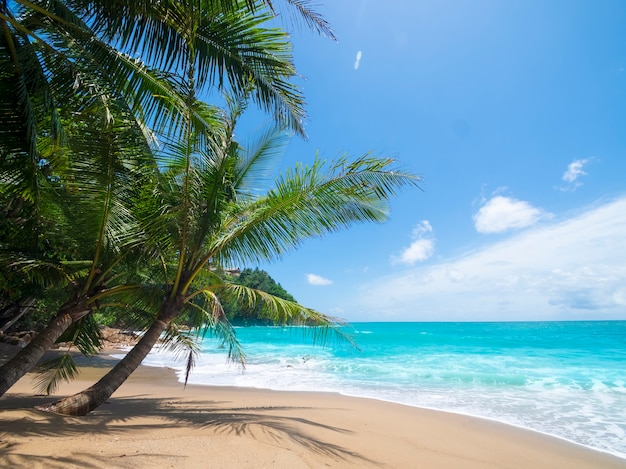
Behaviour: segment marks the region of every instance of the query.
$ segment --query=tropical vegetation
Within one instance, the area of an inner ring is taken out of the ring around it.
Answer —
[[[87,390],[48,406],[48,410],[81,416],[100,406],[131,374],[160,339],[188,350],[188,371],[196,358],[195,337],[179,326],[193,324],[200,333],[212,332],[223,340],[231,359],[244,362],[245,357],[223,305],[238,305],[255,315],[281,322],[298,321],[342,336],[341,321],[298,304],[293,298],[239,281],[225,273],[229,267],[277,260],[309,238],[324,235],[360,222],[384,222],[389,200],[403,186],[416,186],[418,178],[401,170],[393,160],[368,155],[302,164],[277,176],[268,171],[286,143],[286,129],[303,135],[304,99],[292,80],[296,74],[288,36],[283,29],[270,25],[276,16],[273,3],[266,1],[58,1],[32,2],[3,0],[0,4],[0,71],[0,80],[11,92],[0,97],[0,201],[7,218],[0,223],[0,268],[6,275],[1,298],[6,304],[60,298],[48,305],[58,308],[43,332],[0,370],[0,392],[5,392],[63,333],[89,354],[99,347],[95,310],[113,308],[146,330],[139,341],[113,369]],[[250,101],[272,114],[275,123],[249,148],[237,141],[236,124]],[[68,354],[48,368],[48,392],[59,378],[68,378],[76,371]],[[286,0],[308,24],[329,35],[327,24],[302,1]],[[220,102],[219,107],[206,101],[210,97]]]
[[[90,312],[101,298],[116,293],[110,282],[114,279],[118,288],[125,288],[119,273],[110,269],[129,257],[127,246],[136,246],[141,237],[125,203],[134,199],[123,191],[143,186],[136,181],[120,181],[134,171],[135,177],[157,169],[152,151],[161,139],[169,139],[186,125],[200,136],[210,133],[216,110],[195,99],[194,93],[203,86],[229,89],[234,93],[246,93],[263,107],[273,110],[277,121],[300,132],[303,112],[301,95],[289,80],[295,73],[285,32],[265,26],[272,14],[258,11],[261,5],[236,2],[211,2],[117,3],[93,1],[57,2],[29,2],[13,1],[0,4],[0,58],[4,91],[0,107],[3,111],[0,179],[5,210],[16,216],[7,223],[3,269],[10,267],[23,273],[7,303],[31,303],[32,290],[52,285],[73,290],[43,333],[1,370],[0,395],[30,368],[63,332]],[[75,245],[67,245],[77,232],[82,234],[76,242],[88,251],[78,252]],[[72,220],[66,230],[50,229],[50,223],[63,227],[66,220]],[[30,240],[14,228],[21,223]],[[133,58],[131,52],[140,49],[141,60]],[[179,65],[185,56],[189,62],[186,70]],[[193,84],[191,91],[183,85],[188,81]],[[185,44],[192,44],[193,51],[185,50]],[[101,159],[96,165],[93,159],[98,154]],[[186,35],[193,30],[194,41]],[[192,24],[182,18],[195,18]]]
[[[222,304],[225,314],[230,323],[234,325],[274,325],[277,323],[270,317],[264,317],[263,309],[260,304],[250,304],[240,299],[235,299],[229,300],[223,299]],[[269,275],[265,270],[246,268],[235,274],[232,280],[235,283],[241,285],[267,293],[275,297],[294,302],[297,300]]]

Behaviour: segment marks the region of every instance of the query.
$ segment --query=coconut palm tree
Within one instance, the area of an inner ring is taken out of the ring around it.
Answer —
[[[172,141],[165,152],[163,177],[144,210],[145,229],[164,257],[176,260],[170,267],[164,262],[163,271],[162,303],[152,325],[123,359],[98,382],[84,391],[52,404],[44,409],[71,415],[85,415],[106,401],[137,367],[175,320],[191,310],[201,311],[204,318],[230,345],[231,358],[242,358],[238,345],[223,313],[220,298],[242,297],[251,302],[262,303],[270,316],[277,321],[299,320],[303,323],[326,327],[340,333],[337,320],[313,310],[230,282],[218,274],[220,267],[274,260],[300,245],[307,238],[320,236],[364,221],[383,222],[387,215],[387,201],[400,187],[417,185],[418,178],[395,167],[393,161],[368,155],[351,160],[345,156],[330,164],[317,159],[311,166],[300,164],[274,181],[273,187],[265,193],[250,189],[260,186],[258,178],[277,145],[279,134],[269,133],[257,153],[246,155],[232,138],[233,130],[230,118],[219,132],[212,132],[209,145],[203,144],[209,140],[188,133],[183,141]],[[272,186],[270,180],[260,187]]]
[[[73,113],[73,131],[79,134],[70,138],[63,158],[66,165],[64,170],[55,172],[46,180],[39,182],[40,201],[37,207],[44,212],[51,205],[55,208],[56,224],[55,229],[62,231],[54,237],[50,229],[46,230],[47,242],[54,242],[54,238],[63,237],[63,244],[55,243],[51,257],[47,251],[40,255],[35,251],[18,250],[15,246],[4,251],[3,260],[9,267],[19,271],[35,283],[47,286],[57,292],[63,287],[65,300],[54,317],[42,332],[15,356],[0,367],[0,396],[10,388],[23,374],[32,369],[42,356],[69,327],[88,315],[99,301],[131,287],[125,281],[131,271],[125,263],[130,251],[140,245],[142,238],[140,229],[131,216],[133,193],[151,173],[156,174],[156,167],[150,151],[130,116],[124,117],[114,103],[109,103],[106,110],[100,106],[85,109],[81,114]],[[115,116],[108,124],[99,121]],[[42,216],[52,216],[49,211]],[[94,105],[101,104],[96,99]]]
[[[77,135],[106,135],[120,143],[125,138],[129,148],[136,144],[137,135],[143,131],[145,147],[153,144],[152,135],[163,134],[163,138],[183,131],[204,135],[211,132],[215,112],[203,104],[189,105],[197,89],[228,82],[232,90],[252,89],[252,95],[261,105],[274,110],[278,120],[285,120],[295,130],[300,130],[303,113],[301,94],[288,82],[295,72],[286,35],[283,31],[263,27],[272,14],[254,16],[234,2],[235,8],[220,9],[208,1],[198,10],[195,3],[145,4],[143,11],[130,1],[130,10],[146,20],[138,22],[117,12],[111,17],[125,20],[126,27],[111,35],[109,22],[98,22],[99,16],[79,15],[74,12],[91,2],[15,2],[11,3],[19,10],[19,15],[12,14],[6,2],[0,4],[0,26],[5,32],[0,47],[0,60],[7,64],[0,78],[15,86],[15,93],[2,94],[6,98],[16,96],[20,99],[0,102],[9,118],[7,131],[2,137],[2,189],[9,195],[39,206],[40,189],[47,176],[42,169],[57,171],[68,164],[59,144],[84,147],[77,154],[85,158],[73,160],[75,174],[87,174],[93,159],[85,149],[101,154],[100,149],[109,147],[97,138],[79,140]],[[45,331],[13,360],[2,368],[0,395],[36,363],[41,356],[68,327],[90,312],[97,301],[126,287],[120,284],[113,290],[107,282],[120,278],[111,270],[125,255],[124,246],[117,246],[116,256],[108,258],[108,264],[102,264],[102,243],[111,238],[111,226],[127,229],[109,219],[113,205],[109,195],[121,187],[112,185],[107,177],[116,173],[111,167],[126,164],[118,158],[128,157],[130,167],[134,164],[130,154],[117,146],[116,158],[108,160],[110,167],[94,166],[103,170],[102,178],[92,175],[106,196],[84,200],[82,205],[92,209],[91,215],[103,222],[89,225],[100,228],[90,256],[68,259],[55,266],[28,258],[11,261],[13,266],[20,266],[35,275],[45,268],[74,283],[74,292]],[[164,68],[181,65],[169,60],[171,41],[189,65],[184,75],[158,72],[112,46],[134,49],[138,36],[149,60]],[[106,113],[105,123],[99,128],[91,127],[72,132],[78,113],[85,115],[94,105],[95,100]],[[68,267],[88,266],[79,287]],[[113,124],[123,112],[126,131]],[[94,188],[92,184],[79,189],[82,197]],[[110,2],[99,3],[110,14]],[[106,204],[94,207],[93,199]],[[115,115],[112,102],[119,108]],[[188,41],[191,31],[195,40]]]
[[[343,159],[326,170],[320,161],[310,167],[300,166],[277,182],[276,188],[263,197],[244,190],[246,178],[262,159],[241,159],[233,134],[233,125],[227,124],[217,128],[196,126],[198,116],[205,117],[211,110],[197,99],[197,94],[215,75],[215,66],[208,66],[205,58],[214,48],[213,34],[241,37],[240,21],[244,20],[261,23],[272,16],[255,16],[237,11],[216,11],[212,2],[181,2],[167,9],[172,27],[158,31],[159,38],[166,29],[180,53],[175,65],[182,70],[179,86],[184,91],[186,107],[179,125],[161,134],[163,179],[154,189],[149,217],[141,217],[140,211],[151,205],[138,204],[138,217],[150,221],[143,226],[151,236],[163,259],[176,259],[174,269],[169,269],[164,261],[163,300],[152,325],[133,349],[102,379],[88,390],[50,406],[51,410],[73,414],[87,414],[106,400],[138,366],[162,334],[185,310],[193,307],[203,312],[206,319],[237,348],[221,309],[219,295],[244,294],[253,300],[263,300],[276,316],[296,316],[314,323],[330,326],[336,323],[333,319],[295,304],[270,298],[223,281],[212,270],[235,260],[270,260],[297,246],[305,238],[333,231],[359,221],[381,221],[385,216],[385,202],[399,186],[417,183],[413,176],[390,168],[392,161],[365,157],[352,162]],[[230,61],[230,53],[218,54],[233,71],[230,86],[236,93],[249,89],[253,99],[274,103],[275,114],[281,122],[287,109],[289,127],[296,130],[300,124],[295,112],[273,98],[276,90],[297,104],[297,94],[284,78],[293,75],[293,68],[286,61],[285,48],[269,46],[277,41],[279,31],[265,30],[263,42],[270,44],[262,48],[255,41],[247,50],[248,56],[263,63],[262,73],[241,74],[241,61]],[[265,77],[269,70],[271,77],[277,77],[273,89],[266,86]],[[227,19],[225,27],[215,21],[221,14]]]

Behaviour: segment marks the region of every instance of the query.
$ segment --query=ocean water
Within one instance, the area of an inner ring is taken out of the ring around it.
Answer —
[[[226,362],[226,353],[215,338],[204,338],[201,354],[189,379],[189,383],[198,384],[253,387],[281,390],[330,391],[488,418],[545,433],[626,458],[626,321],[591,321],[583,322],[427,323],[353,323],[347,331],[353,336],[361,351],[329,337],[314,344],[312,334],[304,328],[276,327],[243,327],[236,330],[247,354],[246,367]],[[146,358],[145,365],[174,367],[182,380],[184,365],[171,352],[155,351]]]

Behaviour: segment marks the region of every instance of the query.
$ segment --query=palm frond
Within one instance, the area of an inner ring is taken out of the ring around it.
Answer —
[[[208,85],[214,85],[223,90],[227,84],[236,93],[246,92],[253,85],[251,97],[262,109],[271,113],[276,121],[282,123],[300,134],[304,136],[303,122],[305,118],[304,99],[298,88],[290,81],[296,74],[291,51],[291,45],[285,32],[279,29],[264,27],[264,24],[271,20],[272,15],[265,14],[253,15],[244,12],[210,16],[204,16],[198,25],[196,42],[192,45],[197,54],[198,85],[202,88]]]
[[[345,343],[359,351],[358,346],[351,335],[347,332],[346,323],[338,318],[326,315],[313,309],[305,307],[296,302],[283,299],[260,290],[237,284],[228,283],[223,285],[220,294],[246,304],[251,308],[261,306],[261,317],[282,325],[301,326],[302,333],[311,334],[313,342],[325,345],[330,335],[338,342]]]
[[[174,324],[171,324],[162,340],[163,345],[167,348],[174,351],[179,356],[183,354],[186,354],[185,365],[185,375],[184,386],[187,385],[189,376],[197,360],[200,349],[197,338],[191,334],[186,330],[182,330]]]
[[[23,256],[18,256],[15,252],[11,252],[3,256],[0,256],[0,262],[5,263],[11,268],[21,272],[26,275],[30,281],[45,288],[62,286],[66,286],[73,283],[87,275],[92,264],[88,261],[77,261],[69,263],[57,262],[47,259],[40,259]]]
[[[59,338],[58,342],[68,342],[77,347],[82,354],[87,357],[92,356],[98,353],[102,347],[103,343],[103,337],[99,326],[91,314],[82,317],[79,321],[72,324],[70,328]]]
[[[234,362],[238,362],[245,367],[245,354],[242,346],[237,338],[235,330],[228,320],[225,314],[218,296],[212,290],[212,288],[205,288],[195,292],[192,298],[185,303],[199,316],[195,316],[202,321],[202,323],[196,322],[196,329],[203,338],[208,334],[220,339],[222,347],[227,348],[228,352],[228,359]],[[199,297],[203,301],[197,301]]]
[[[286,3],[292,7],[297,12],[298,16],[294,21],[302,20],[307,26],[320,34],[324,35],[333,40],[337,39],[328,21],[324,19],[324,17],[313,9],[313,2],[306,0],[286,0]],[[291,14],[289,17],[292,18]]]
[[[181,328],[175,323],[170,324],[162,341],[163,346],[173,351],[178,355],[186,354],[185,379],[183,383],[187,384],[189,375],[195,364],[200,350],[199,342],[208,334],[218,338],[222,347],[228,350],[227,357],[229,361],[238,362],[245,367],[245,354],[241,345],[238,340],[234,329],[227,319],[217,296],[209,289],[203,289],[190,296],[186,303],[185,312],[180,316],[186,323],[191,325],[191,331],[186,327]]]
[[[249,198],[263,193],[267,188],[269,182],[279,160],[285,151],[288,140],[288,134],[282,129],[275,126],[267,128],[256,140],[252,142],[245,148],[241,150],[241,155],[237,160],[236,177],[233,184],[239,194],[243,197]]]
[[[278,258],[288,251],[297,247],[306,239],[337,231],[359,222],[383,222],[387,219],[389,199],[405,186],[417,186],[421,178],[394,167],[394,160],[377,158],[366,155],[351,161],[344,157],[328,165],[318,159],[310,166],[300,164],[277,180],[275,188],[269,191],[267,195],[247,205],[232,206],[231,212],[225,217],[220,231],[212,242],[206,258],[214,258],[217,263],[224,265],[245,265]]]
[[[69,382],[78,375],[78,369],[75,361],[71,354],[68,352],[47,361],[40,365],[35,383],[36,388],[38,393],[44,393],[47,395],[54,393],[57,389],[60,381]]]
[[[42,85],[42,71],[39,65],[35,49],[24,34],[16,27],[20,23],[14,18],[0,13],[0,86],[3,91],[0,97],[0,181],[3,185],[3,191],[13,194],[32,202],[38,197],[39,171],[37,148],[38,126],[43,124],[38,116],[44,113],[47,106],[46,93]]]
[[[166,286],[156,283],[156,279],[151,283],[147,282],[143,284],[131,285],[124,283],[98,293],[93,296],[93,300],[98,302],[101,310],[109,309],[117,313],[122,327],[126,330],[146,330],[154,321],[157,316],[162,303],[162,299],[166,293]]]

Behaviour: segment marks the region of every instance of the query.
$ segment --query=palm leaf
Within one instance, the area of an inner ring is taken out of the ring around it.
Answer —
[[[312,335],[313,342],[324,345],[327,341],[330,333],[337,342],[346,343],[358,350],[360,349],[353,338],[347,331],[345,322],[337,318],[323,314],[313,309],[305,307],[296,302],[283,299],[260,290],[237,284],[227,283],[220,290],[220,295],[240,301],[252,308],[261,305],[261,317],[269,319],[275,323],[294,326],[306,326],[301,328],[303,333]]]
[[[270,180],[279,158],[282,156],[288,142],[288,136],[284,130],[274,126],[268,128],[254,141],[245,148],[241,150],[241,155],[237,160],[236,177],[233,184],[237,189],[237,193],[246,200],[256,195],[257,196],[263,193],[267,189],[267,185]]]
[[[103,337],[99,326],[94,319],[92,315],[88,315],[83,317],[72,325],[58,340],[58,342],[68,342],[77,348],[83,355],[88,357],[97,354],[103,346]]]
[[[394,161],[390,159],[380,159],[366,155],[353,161],[342,158],[328,167],[319,159],[311,166],[299,165],[277,180],[275,188],[269,191],[267,195],[247,205],[232,206],[231,211],[225,216],[220,230],[212,241],[206,259],[214,258],[217,263],[224,265],[245,265],[278,258],[288,251],[297,247],[306,239],[337,231],[359,222],[384,222],[388,214],[388,199],[396,194],[399,189],[406,186],[417,186],[420,179],[393,166]]]
[[[175,324],[171,324],[162,340],[164,346],[169,349],[174,351],[179,356],[185,353],[186,357],[185,375],[184,386],[187,386],[189,375],[195,365],[200,350],[197,338],[189,334],[189,331],[181,331]]]
[[[68,382],[75,378],[78,374],[78,370],[75,361],[69,352],[47,361],[40,365],[35,383],[36,388],[38,393],[52,394],[56,391],[61,380]]]
[[[221,340],[221,346],[228,350],[227,354],[228,360],[240,363],[243,367],[245,364],[245,354],[243,348],[237,338],[235,330],[227,319],[218,296],[210,289],[203,289],[193,294],[190,299],[200,295],[202,302],[188,300],[187,304],[197,313],[200,313],[199,318],[203,321],[202,326],[197,328],[202,337],[209,334]],[[195,323],[198,326],[201,324]]]
[[[294,21],[301,21],[311,29],[334,40],[337,39],[331,28],[330,24],[324,19],[322,15],[312,9],[313,2],[306,0],[286,0],[286,3],[296,11],[297,15]],[[287,15],[288,18],[292,19],[295,15]]]
[[[227,84],[235,93],[245,92],[253,81],[252,99],[262,108],[272,113],[275,118],[303,135],[304,101],[298,89],[289,81],[295,74],[288,36],[281,30],[262,26],[273,18],[272,14],[257,11],[253,15],[242,3],[236,4],[236,9],[222,9],[214,2],[202,2],[202,6],[191,2],[159,2],[152,5],[145,3],[137,7],[121,2],[116,2],[117,11],[113,14],[109,7],[99,2],[83,2],[94,7],[100,14],[86,17],[84,23],[89,24],[96,35],[101,34],[121,51],[126,51],[130,55],[140,51],[145,61],[167,73],[177,73],[180,69],[188,71],[187,59],[193,59],[194,79],[200,88],[209,91],[213,87],[224,90]],[[181,77],[176,87],[182,90],[182,95],[189,95],[186,81]],[[176,88],[172,88],[167,92],[151,93],[154,99],[171,95]],[[120,83],[132,83],[128,78],[142,76],[134,72],[123,80],[114,80]],[[191,30],[186,29],[191,17],[198,20]],[[146,106],[145,116],[153,115]],[[145,99],[150,98],[150,94],[140,94]],[[135,17],[126,17],[120,13],[130,14]],[[85,48],[92,45],[90,41],[84,44]],[[98,42],[93,42],[94,47],[101,47]],[[178,100],[177,109],[182,109]]]

